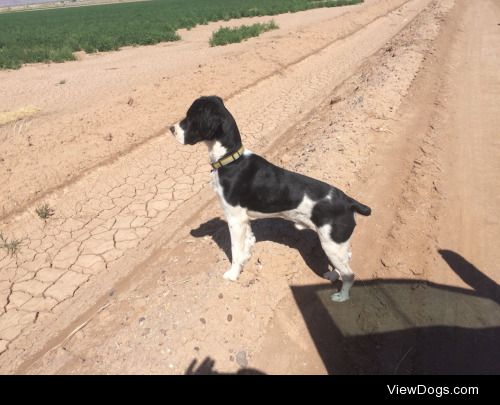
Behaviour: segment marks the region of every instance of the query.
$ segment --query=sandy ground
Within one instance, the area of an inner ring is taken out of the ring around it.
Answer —
[[[499,202],[500,141],[498,135],[500,8],[496,1],[469,2],[462,0],[372,0],[360,6],[314,11],[276,17],[280,30],[235,46],[210,49],[205,42],[215,25],[182,33],[184,41],[93,56],[61,65],[33,66],[0,74],[1,93],[0,110],[12,112],[30,106],[40,109],[34,116],[0,127],[3,221],[0,228],[5,236],[24,240],[17,257],[0,252],[0,370],[4,373],[355,373],[498,373],[500,361],[497,345],[500,333],[498,272],[500,227],[495,210]],[[328,299],[334,287],[320,276],[329,266],[314,234],[280,220],[258,220],[252,224],[258,242],[239,282],[231,283],[221,278],[230,263],[228,230],[210,186],[206,150],[179,146],[162,133],[199,94],[221,94],[236,118],[247,146],[282,166],[331,182],[373,208],[373,216],[359,219],[353,242],[353,268],[358,277],[349,302],[337,305]],[[43,201],[55,208],[55,215],[43,222],[33,211]]]

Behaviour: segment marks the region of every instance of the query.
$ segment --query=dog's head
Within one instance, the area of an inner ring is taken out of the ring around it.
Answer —
[[[187,112],[186,117],[176,124],[170,127],[170,131],[181,144],[186,144],[193,145],[202,141],[219,141],[225,146],[230,146],[236,142],[241,142],[239,132],[235,120],[225,106],[222,99],[216,96],[204,96],[195,100]]]

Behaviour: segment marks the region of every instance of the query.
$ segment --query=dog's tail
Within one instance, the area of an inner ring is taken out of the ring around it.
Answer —
[[[353,199],[351,199],[351,209],[356,212],[364,216],[369,216],[371,213],[371,208]]]

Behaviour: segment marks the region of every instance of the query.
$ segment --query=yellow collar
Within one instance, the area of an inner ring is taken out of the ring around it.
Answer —
[[[213,163],[210,164],[212,165],[213,169],[217,169],[234,161],[238,159],[244,153],[244,149],[243,145],[235,152],[227,155],[217,161]]]

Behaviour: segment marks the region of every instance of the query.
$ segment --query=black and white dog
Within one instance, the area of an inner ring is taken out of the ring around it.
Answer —
[[[224,273],[223,278],[236,281],[245,263],[249,258],[255,239],[250,226],[250,219],[276,217],[294,221],[298,229],[308,228],[316,231],[325,252],[335,269],[328,278],[333,281],[339,277],[342,281],[342,289],[331,297],[335,301],[346,301],[349,297],[349,292],[354,280],[354,275],[349,266],[349,262],[351,255],[349,241],[355,227],[354,212],[367,216],[371,214],[371,209],[348,196],[340,190],[323,182],[278,167],[248,150],[244,150],[237,125],[233,117],[225,107],[222,99],[216,96],[198,98],[190,107],[185,118],[169,129],[180,143],[192,145],[201,142],[207,144],[212,167],[213,185],[218,195],[228,223],[231,237],[232,259],[231,268]]]

